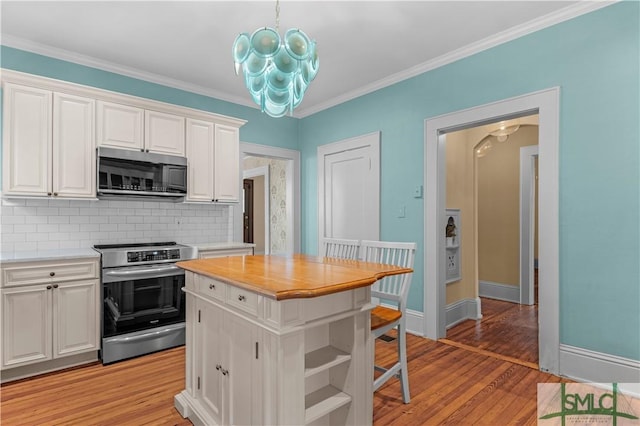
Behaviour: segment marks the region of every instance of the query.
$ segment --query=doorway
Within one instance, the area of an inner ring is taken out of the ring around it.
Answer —
[[[446,206],[445,191],[445,155],[446,133],[508,118],[514,118],[539,113],[539,210],[546,213],[539,217],[539,279],[541,283],[539,290],[539,368],[557,375],[559,368],[559,251],[558,242],[559,228],[558,209],[559,203],[558,174],[559,118],[559,88],[552,88],[456,112],[425,120],[425,198],[424,317],[424,335],[435,340],[446,336],[445,239],[441,235],[446,226],[445,210]]]
[[[300,152],[293,150],[256,144],[240,142],[240,167],[244,178],[250,178],[254,180],[254,195],[258,192],[259,185],[255,184],[255,180],[260,180],[260,176],[265,176],[262,187],[264,187],[265,206],[268,200],[270,206],[265,208],[264,222],[265,232],[265,254],[292,254],[300,251]],[[243,206],[233,207],[233,230],[234,240],[238,241],[243,238]],[[256,236],[256,204],[254,199],[254,240]],[[267,234],[270,242],[266,242]]]
[[[534,214],[536,210],[532,191],[531,201],[520,188],[533,189],[535,182],[532,171],[524,175],[520,164],[523,151],[537,150],[538,138],[538,115],[532,115],[509,120],[505,118],[499,121],[457,131],[446,133],[446,175],[445,196],[447,212],[455,211],[457,227],[455,245],[447,244],[447,257],[457,253],[457,269],[462,272],[451,278],[448,270],[446,286],[447,320],[446,343],[451,343],[505,358],[537,369],[538,355],[538,337],[537,306],[532,302],[522,306],[521,291],[530,284],[523,282],[523,266],[534,265],[534,251],[526,244],[526,253],[522,248],[522,242],[531,242],[532,249],[535,239]],[[521,265],[521,254],[530,256],[525,265]],[[450,308],[465,303],[467,310]],[[522,226],[523,218],[532,226]],[[520,182],[524,176],[529,182]],[[524,213],[522,204],[527,205]]]

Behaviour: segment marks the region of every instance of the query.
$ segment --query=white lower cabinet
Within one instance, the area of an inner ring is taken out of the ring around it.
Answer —
[[[258,327],[235,315],[227,312],[211,303],[198,300],[196,304],[198,321],[195,325],[195,361],[193,373],[195,377],[195,397],[199,400],[209,416],[216,424],[233,425],[242,425],[261,424],[259,387],[257,385],[261,371],[258,354],[260,344]]]
[[[175,406],[184,417],[189,417],[194,424],[219,425],[363,425],[372,423],[373,341],[370,335],[370,291],[369,287],[314,298],[277,301],[255,293],[250,298],[245,289],[188,271],[186,275],[187,310],[187,340],[186,389],[175,397]]]
[[[25,372],[24,376],[53,369],[64,368],[63,358],[94,351],[98,355],[100,316],[98,268],[97,259],[91,261],[37,262],[24,262],[17,264],[2,265],[3,286],[0,292],[2,300],[0,316],[2,335],[2,362],[1,367],[3,371],[19,367],[34,365],[30,372]],[[42,363],[42,371],[38,371],[37,363]],[[45,361],[55,361],[54,365],[47,365]],[[26,282],[30,284],[19,285]]]

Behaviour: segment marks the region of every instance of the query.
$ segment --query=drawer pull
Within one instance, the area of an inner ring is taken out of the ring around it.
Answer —
[[[48,274],[52,277],[55,276],[55,272],[51,272]]]
[[[213,290],[214,289],[216,288],[214,284],[210,283],[212,284],[209,284],[209,289]]]
[[[53,288],[51,287],[53,286],[50,285],[46,286],[47,291],[48,290]]]
[[[239,301],[245,301],[245,296],[243,295],[239,295],[238,298]]]
[[[59,285],[58,284],[54,284],[53,287],[55,289],[59,287]]]

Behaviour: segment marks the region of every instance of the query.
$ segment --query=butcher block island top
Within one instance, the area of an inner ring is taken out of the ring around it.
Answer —
[[[176,263],[181,268],[231,284],[276,300],[318,297],[371,285],[385,276],[412,272],[412,269],[390,265],[296,254],[291,256],[264,255],[250,256],[237,256],[185,261]]]

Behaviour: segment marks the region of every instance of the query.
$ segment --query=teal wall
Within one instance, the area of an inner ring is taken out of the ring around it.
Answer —
[[[560,309],[561,343],[640,360],[640,174],[640,100],[640,61],[639,2],[622,2],[518,39],[313,115],[300,121],[300,132],[302,167],[302,198],[303,250],[312,253],[317,251],[317,146],[380,130],[382,135],[381,239],[417,241],[419,245],[413,284],[410,293],[409,309],[423,310],[423,200],[413,198],[413,188],[422,183],[424,167],[424,119],[555,86],[560,86],[560,203]],[[406,205],[406,218],[395,218],[398,205]]]
[[[249,120],[239,133],[242,141],[300,150],[302,161],[302,250],[308,253],[317,253],[317,146],[376,131],[382,132],[381,239],[416,241],[419,247],[408,308],[422,310],[423,292],[423,200],[413,198],[413,188],[423,183],[424,119],[555,86],[561,87],[560,136],[560,279],[561,343],[633,359],[640,360],[640,127],[640,34],[639,27],[640,3],[622,2],[491,49],[300,120],[289,118],[273,119],[254,109],[159,85],[2,46],[0,56],[2,67],[223,114]],[[397,218],[395,214],[397,205],[406,205],[406,218]]]

